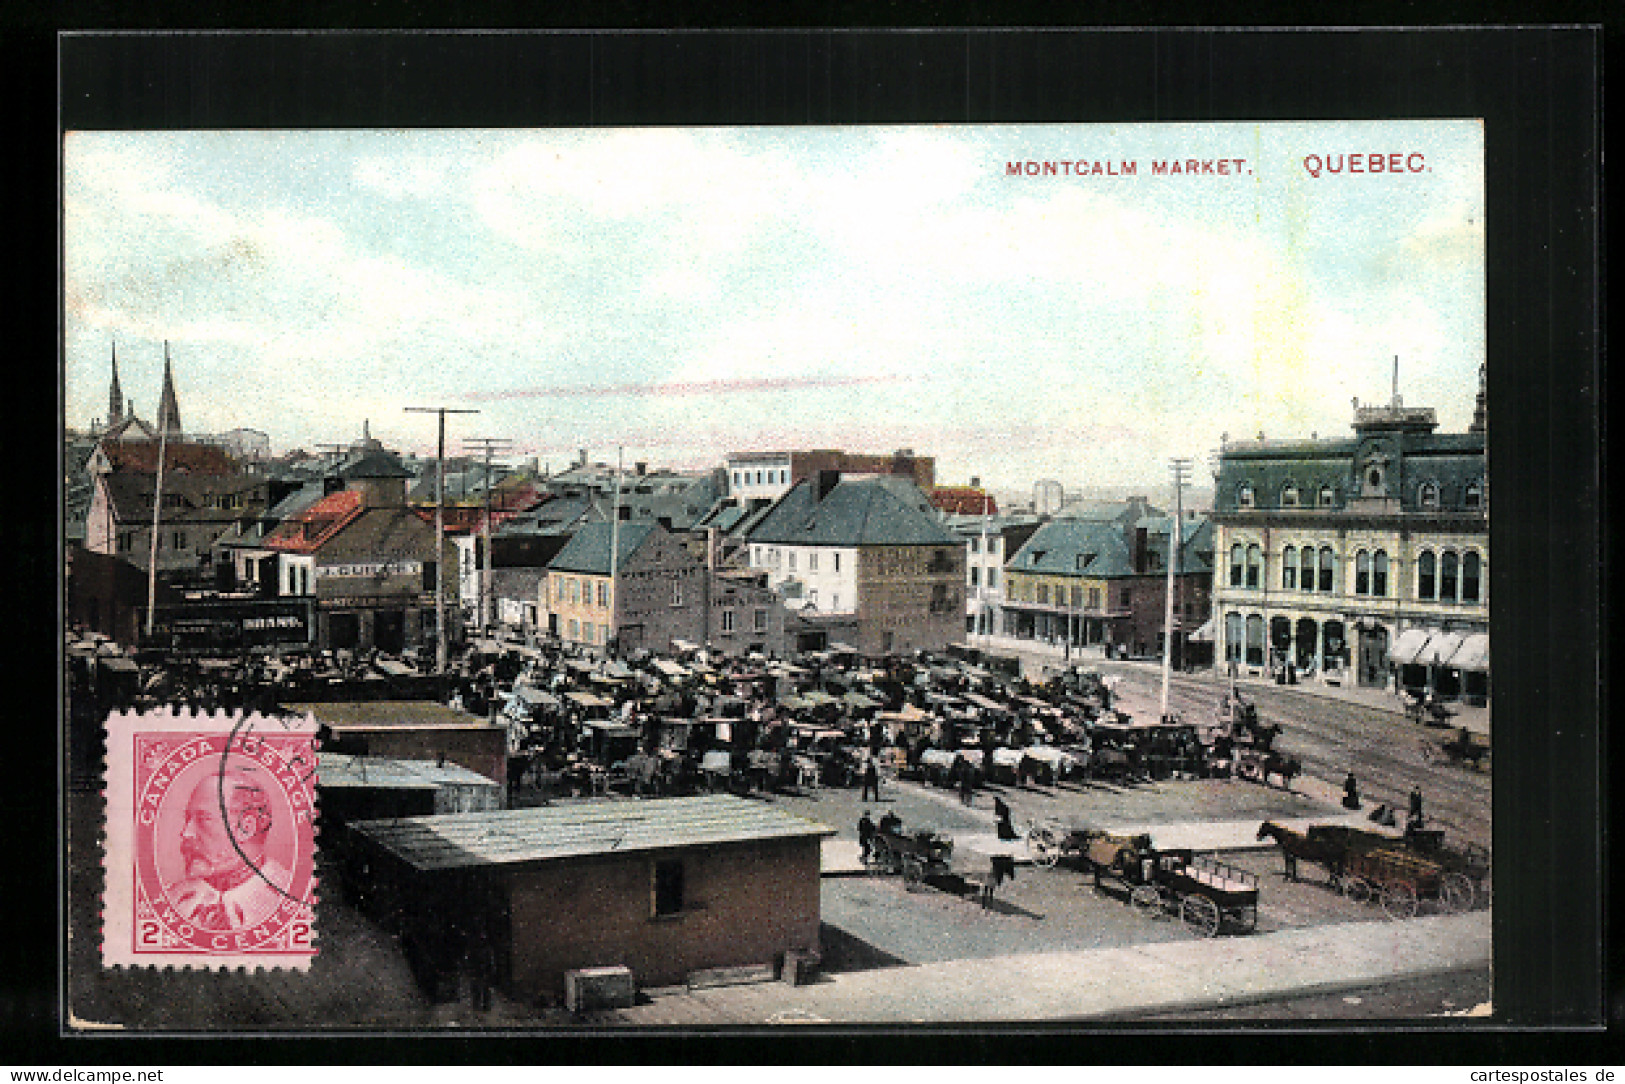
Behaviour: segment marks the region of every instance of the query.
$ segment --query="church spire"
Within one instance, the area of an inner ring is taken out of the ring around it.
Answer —
[[[164,378],[159,408],[156,421],[159,432],[178,437],[182,431],[181,423],[173,381],[167,339],[164,344],[165,352]]]
[[[108,429],[115,427],[123,421],[125,402],[119,380],[116,357],[116,342],[112,347],[111,379],[109,393],[109,412],[107,422]]]
[[[1479,384],[1473,418],[1468,431],[1472,433],[1482,433],[1486,432],[1487,414],[1486,383],[1486,373],[1485,366],[1481,364],[1479,372]]]

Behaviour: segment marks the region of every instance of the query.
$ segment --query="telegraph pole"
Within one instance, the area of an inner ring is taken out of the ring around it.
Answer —
[[[1191,461],[1187,458],[1174,458],[1169,463],[1173,474],[1176,506],[1170,531],[1162,670],[1161,719],[1168,722],[1169,716],[1168,706],[1172,656],[1174,648],[1176,572],[1179,557],[1182,520],[1182,491]]]
[[[435,533],[436,537],[435,565],[436,569],[435,588],[436,623],[437,635],[436,674],[444,675],[447,664],[447,640],[444,607],[444,488],[445,414],[470,414],[479,413],[478,409],[437,406],[433,407],[408,407],[403,410],[410,413],[436,413],[438,418]]]
[[[484,517],[482,527],[483,558],[480,573],[480,583],[477,612],[477,619],[482,631],[493,620],[491,613],[491,526],[492,458],[493,450],[500,447],[504,450],[513,442],[507,438],[475,437],[464,439],[465,451],[471,445],[476,450],[483,450],[485,467],[484,475],[485,491]]]

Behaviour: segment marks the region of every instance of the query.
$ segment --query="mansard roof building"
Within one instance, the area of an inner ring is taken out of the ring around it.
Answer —
[[[1389,406],[1355,405],[1352,438],[1226,442],[1220,451],[1215,500],[1217,567],[1214,586],[1216,656],[1222,667],[1262,675],[1291,666],[1301,678],[1374,687],[1427,688],[1442,696],[1481,701],[1488,696],[1488,489],[1482,372],[1475,419],[1465,433],[1439,433],[1434,409],[1403,406],[1397,396]]]

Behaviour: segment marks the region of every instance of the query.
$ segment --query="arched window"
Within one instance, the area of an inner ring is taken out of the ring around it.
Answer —
[[[1318,500],[1319,507],[1332,507],[1335,503],[1335,490],[1330,485],[1324,485],[1319,489]]]
[[[1446,551],[1442,557],[1440,566],[1439,589],[1439,594],[1441,601],[1456,601],[1457,597],[1458,575],[1458,555],[1453,551]]]
[[[1329,593],[1333,591],[1334,573],[1333,575],[1334,564],[1333,551],[1328,547],[1322,547],[1319,552],[1319,568],[1318,591]]]
[[[1246,584],[1247,588],[1258,588],[1261,584],[1261,575],[1262,557],[1261,548],[1255,544],[1249,546],[1247,550]]]
[[[1239,508],[1246,509],[1252,509],[1255,505],[1255,501],[1253,487],[1249,484],[1244,483],[1237,489],[1237,504]]]
[[[1420,507],[1427,509],[1436,509],[1439,504],[1439,486],[1433,482],[1425,482],[1420,486],[1418,499]]]
[[[1419,557],[1417,567],[1417,597],[1426,600],[1432,600],[1436,594],[1436,584],[1435,580],[1436,560],[1434,554],[1430,551],[1425,551]]]
[[[1370,568],[1371,564],[1370,556],[1367,551],[1361,550],[1356,553],[1355,564],[1355,585],[1354,592],[1358,595],[1369,595],[1371,590]]]
[[[1464,494],[1464,506],[1471,510],[1477,510],[1483,508],[1483,487],[1481,482],[1475,480],[1466,486]]]
[[[1294,546],[1288,545],[1283,550],[1281,567],[1282,573],[1282,588],[1289,590],[1295,589],[1297,582],[1297,551]]]
[[[1313,547],[1305,546],[1300,552],[1300,575],[1299,579],[1300,589],[1304,591],[1313,591],[1315,587],[1315,551]]]
[[[1244,629],[1242,617],[1239,613],[1231,612],[1225,615],[1225,648],[1226,660],[1237,661],[1241,659],[1244,640]]]
[[[1374,554],[1372,577],[1372,595],[1379,597],[1386,597],[1387,591],[1388,567],[1389,563],[1388,556],[1385,551],[1379,550]]]
[[[1465,603],[1477,603],[1480,598],[1481,562],[1479,554],[1475,551],[1469,551],[1463,556],[1460,600]]]
[[[1243,579],[1243,555],[1244,551],[1242,545],[1238,543],[1232,546],[1230,554],[1230,587],[1242,587]]]
[[[1248,665],[1262,666],[1264,662],[1264,638],[1265,630],[1262,616],[1255,614],[1246,617],[1246,661]]]
[[[1282,489],[1280,503],[1282,508],[1297,508],[1300,503],[1298,486],[1289,481]]]

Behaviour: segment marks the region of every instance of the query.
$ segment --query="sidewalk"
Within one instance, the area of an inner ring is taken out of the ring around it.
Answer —
[[[1045,672],[1058,672],[1070,664],[1103,672],[1137,672],[1160,681],[1161,665],[1158,661],[1106,660],[1100,647],[1073,648],[1069,655],[1063,646],[999,636],[976,636],[972,646],[994,653],[1014,655],[1022,659],[1024,675],[1040,678]],[[1189,673],[1175,671],[1176,679],[1202,681],[1212,684],[1216,694],[1222,694],[1232,681],[1240,688],[1268,687],[1289,695],[1340,701],[1400,715],[1404,715],[1404,705],[1399,695],[1389,689],[1360,686],[1351,682],[1334,685],[1311,679],[1296,685],[1277,685],[1273,678],[1242,676],[1232,679],[1210,667]],[[1452,715],[1447,725],[1451,730],[1465,727],[1482,737],[1490,735],[1490,708],[1455,703],[1450,705]]]
[[[776,982],[657,994],[649,1003],[604,1015],[602,1022],[675,1026],[792,1023],[874,1024],[1071,1021],[1116,1019],[1368,987],[1400,979],[1486,966],[1491,956],[1491,921],[1487,910],[1454,915],[1422,917],[1401,922],[1367,921],[1286,930],[1271,934],[1174,941],[1117,948],[962,960],[821,976],[800,988]]]

